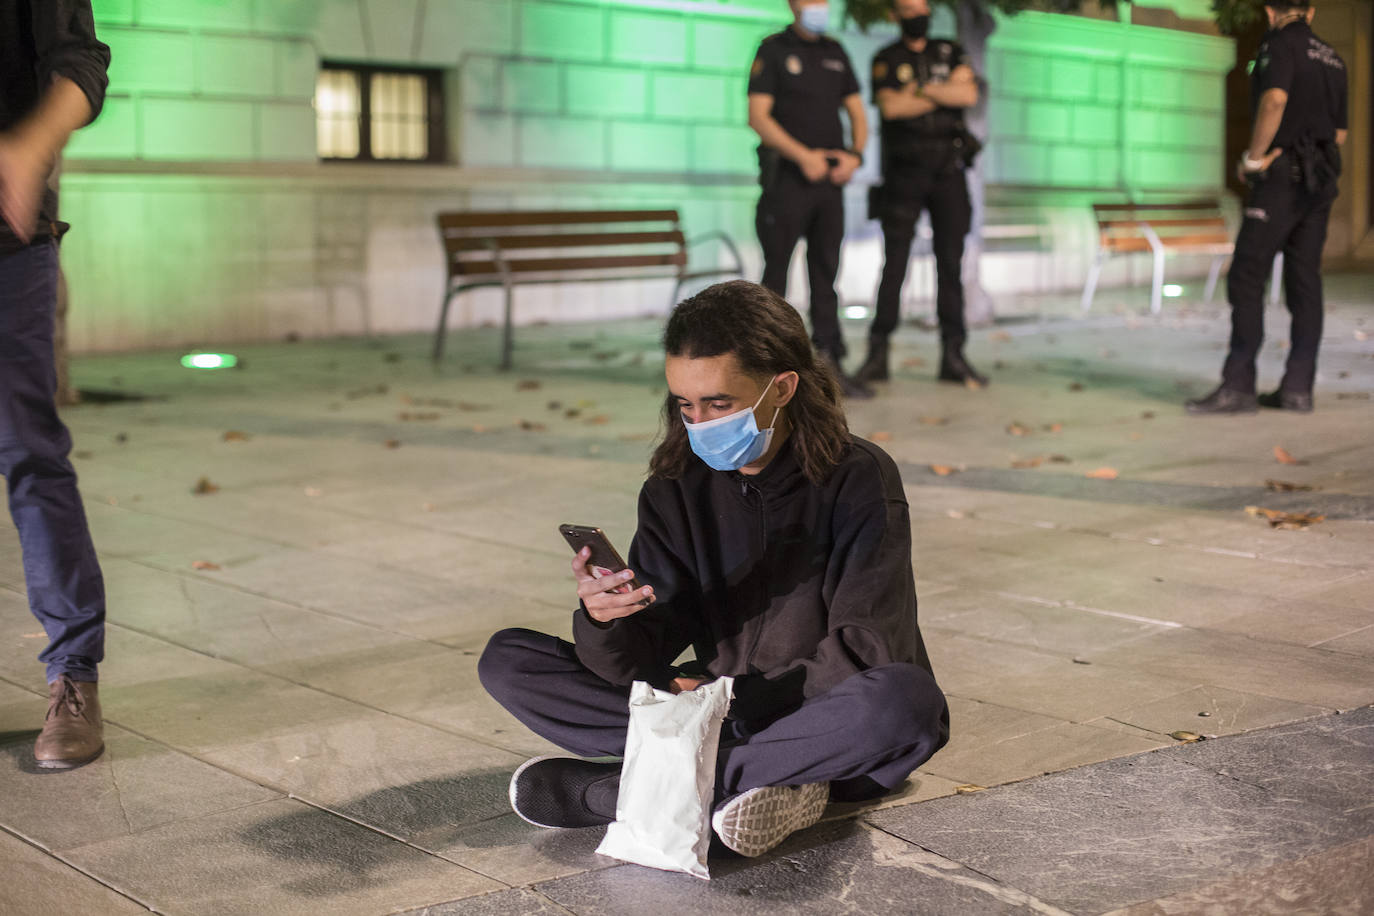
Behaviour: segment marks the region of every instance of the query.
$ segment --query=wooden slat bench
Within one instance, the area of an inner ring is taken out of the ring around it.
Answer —
[[[1090,309],[1103,263],[1110,254],[1150,252],[1152,259],[1151,313],[1159,314],[1162,306],[1165,258],[1167,254],[1200,254],[1213,256],[1203,298],[1210,302],[1213,297],[1222,266],[1231,256],[1235,246],[1218,199],[1205,199],[1189,201],[1112,204],[1093,204],[1093,210],[1097,225],[1097,250],[1086,281],[1081,304],[1084,312]],[[1269,300],[1276,303],[1282,267],[1281,255],[1275,260]]]
[[[737,247],[727,234],[716,231],[690,240],[684,235],[677,210],[489,211],[442,212],[436,217],[447,263],[447,279],[432,356],[436,362],[442,358],[448,313],[453,298],[466,290],[488,286],[502,286],[505,295],[501,369],[512,365],[514,289],[517,285],[618,280],[671,279],[676,281],[669,305],[675,305],[684,282],[714,276],[743,276],[743,267]],[[721,243],[733,259],[732,267],[688,270],[688,248],[712,239]]]

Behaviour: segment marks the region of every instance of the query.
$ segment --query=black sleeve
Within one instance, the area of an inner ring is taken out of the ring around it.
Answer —
[[[899,90],[902,85],[896,76],[896,66],[882,50],[875,55],[872,63],[871,82],[872,98],[876,102],[878,92],[882,89]]]
[[[966,50],[963,46],[957,43],[951,42],[951,70],[963,66],[967,66],[972,68],[972,61]]]
[[[1348,87],[1347,80],[1343,78],[1336,85],[1335,101],[1333,113],[1333,126],[1338,130],[1348,129]]]
[[[631,615],[603,625],[593,620],[583,606],[574,613],[573,631],[576,654],[583,665],[606,681],[623,686],[640,679],[665,690],[672,674],[674,660],[694,641],[698,589],[694,578],[674,551],[670,528],[654,499],[653,481],[640,490],[638,527],[626,561],[641,583],[654,587],[655,602]]]
[[[1295,64],[1292,51],[1287,41],[1271,40],[1261,47],[1256,66],[1259,71],[1257,83],[1257,94],[1261,95],[1269,89],[1279,89],[1290,93],[1294,76]]]
[[[861,88],[858,81],[848,54],[841,50],[842,57],[845,67],[845,81],[843,94],[844,99],[861,92]]]
[[[107,70],[110,59],[110,49],[96,38],[90,0],[30,0],[36,56],[36,72],[40,93],[46,90],[55,76],[62,76],[71,80],[83,91],[91,107],[91,121],[97,116],[102,108],[108,83]]]
[[[752,65],[747,90],[749,94],[761,94],[776,96],[778,92],[778,81],[780,77],[780,61],[772,49],[772,43],[766,41],[759,47]]]

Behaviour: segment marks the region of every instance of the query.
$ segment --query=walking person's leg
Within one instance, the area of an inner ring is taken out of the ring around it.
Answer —
[[[1286,167],[1280,160],[1246,198],[1242,225],[1237,237],[1227,280],[1227,295],[1232,311],[1229,350],[1223,366],[1220,386],[1207,396],[1186,402],[1187,411],[1196,414],[1224,414],[1254,412],[1258,406],[1256,395],[1256,361],[1264,336],[1264,314],[1263,291],[1275,255],[1282,247],[1294,223],[1295,186],[1281,170]]]
[[[0,445],[0,471],[7,480],[10,512],[19,533],[30,608],[43,626],[50,642],[38,659],[47,665],[49,712],[35,746],[35,760],[45,768],[70,768],[94,759],[103,749],[102,724],[97,685],[97,665],[103,658],[105,609],[103,582],[77,485],[76,474],[68,459],[71,440],[57,413],[53,331],[57,283],[57,244],[36,244],[0,259]]]
[[[1284,246],[1284,281],[1286,304],[1291,316],[1290,347],[1283,379],[1274,393],[1260,397],[1261,405],[1306,412],[1313,410],[1313,388],[1324,319],[1324,307],[1321,271],[1321,260],[1332,203],[1330,199],[1317,198],[1307,209],[1289,235]]]

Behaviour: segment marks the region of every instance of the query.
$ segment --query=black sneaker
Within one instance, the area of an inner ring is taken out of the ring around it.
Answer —
[[[595,762],[572,757],[544,756],[529,760],[516,770],[510,781],[509,798],[514,812],[525,821],[536,826],[550,828],[577,828],[605,825],[614,821],[622,766],[620,762]]]
[[[1260,407],[1280,409],[1303,413],[1310,413],[1314,409],[1312,393],[1287,392],[1280,389],[1273,392],[1259,395],[1257,401]]]
[[[1185,401],[1185,407],[1188,413],[1196,415],[1209,415],[1255,413],[1258,409],[1258,400],[1254,394],[1223,387],[1219,387],[1206,397]]]

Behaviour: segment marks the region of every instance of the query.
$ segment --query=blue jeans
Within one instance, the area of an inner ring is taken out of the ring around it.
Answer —
[[[30,609],[44,627],[50,643],[38,659],[46,664],[49,683],[65,673],[77,680],[96,681],[96,664],[103,659],[105,604],[103,581],[78,490],[75,472],[68,459],[71,437],[55,411],[56,376],[53,340],[58,268],[56,243],[39,243],[0,258],[0,471],[8,485],[10,513],[19,532]]]

